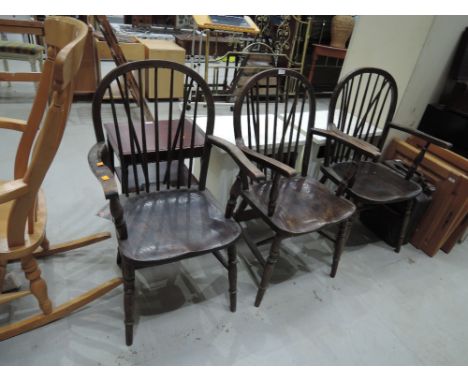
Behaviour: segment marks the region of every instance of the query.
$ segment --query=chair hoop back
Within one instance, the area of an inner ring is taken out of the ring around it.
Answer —
[[[308,161],[312,139],[310,130],[314,125],[316,108],[314,91],[308,80],[301,74],[294,70],[282,68],[275,68],[263,71],[251,77],[243,88],[236,100],[234,107],[234,128],[236,140],[241,140],[243,144],[260,153],[271,157],[293,167],[297,167],[300,154],[299,149],[300,145],[305,145],[305,153],[302,159],[302,173],[307,175]]]
[[[347,134],[374,143],[379,149],[383,147],[387,133],[387,125],[392,119],[397,105],[398,95],[396,82],[390,73],[382,69],[366,67],[354,71],[344,77],[337,85],[330,100],[328,118],[328,124],[333,123],[338,129]],[[336,144],[332,161],[339,161],[348,160],[351,156],[351,150],[345,149],[343,145]]]

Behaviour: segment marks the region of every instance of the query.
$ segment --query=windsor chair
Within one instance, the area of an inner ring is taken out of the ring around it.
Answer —
[[[421,187],[411,179],[431,143],[442,147],[449,148],[450,144],[419,131],[408,128],[392,122],[397,103],[398,95],[396,82],[389,72],[376,68],[361,68],[344,77],[335,88],[329,104],[328,125],[330,129],[337,129],[343,133],[363,141],[375,144],[379,150],[383,150],[390,128],[423,138],[426,143],[410,167],[405,170],[403,176],[397,172],[396,162],[390,161],[385,163],[377,162],[374,158],[355,151],[350,147],[345,147],[339,142],[330,143],[326,145],[324,163],[321,169],[323,175],[321,179],[322,183],[329,179],[335,183],[340,183],[352,164],[351,162],[357,163],[357,168],[352,185],[347,190],[347,195],[356,204],[358,211],[355,218],[364,210],[377,205],[394,205],[398,203],[405,203],[395,251],[399,253],[405,236],[415,199],[422,191]]]
[[[263,219],[275,233],[273,237],[257,243],[249,236],[247,228],[243,230],[244,238],[252,252],[263,267],[263,273],[254,305],[259,307],[280,254],[280,244],[285,238],[320,231],[329,226],[339,225],[338,233],[334,239],[335,243],[331,276],[335,276],[343,247],[347,237],[348,223],[355,210],[354,205],[341,196],[347,186],[345,181],[335,195],[316,180],[307,176],[313,132],[341,142],[369,155],[378,156],[379,152],[366,144],[356,144],[354,139],[341,135],[335,131],[319,130],[313,128],[315,116],[315,97],[312,87],[304,76],[292,70],[279,68],[264,71],[253,76],[242,90],[234,105],[234,128],[237,145],[247,157],[258,165],[265,175],[266,179],[260,182],[250,182],[245,174],[240,173],[232,187],[231,194],[226,211],[226,216],[233,216],[240,222],[258,218]],[[265,261],[258,247],[272,241],[268,259]],[[303,151],[298,150],[303,145]]]
[[[112,70],[102,81],[97,90],[93,103],[93,121],[98,143],[89,151],[89,165],[103,187],[118,235],[118,261],[122,268],[125,292],[124,300],[126,338],[127,346],[133,343],[133,329],[134,281],[136,269],[165,264],[212,252],[223,266],[228,269],[230,304],[231,311],[236,311],[236,251],[235,244],[241,233],[239,225],[233,220],[225,217],[210,192],[205,187],[212,144],[228,152],[244,173],[256,179],[263,179],[264,175],[249,161],[235,145],[212,135],[214,126],[214,103],[212,94],[203,78],[190,68],[173,62],[157,60],[145,60],[125,64]],[[135,101],[128,92],[128,74],[133,72],[138,79],[152,71],[154,75],[156,93],[159,74],[165,71],[170,79],[170,91],[172,95],[177,76],[183,77],[184,93],[182,98],[161,100],[156,96],[148,107],[154,114],[151,122],[147,121],[142,104]],[[137,186],[132,190],[125,186],[121,187],[125,195],[119,195],[112,156],[126,154]],[[205,127],[200,125],[201,101],[206,105]],[[201,161],[199,174],[194,174],[194,162],[199,157]],[[106,143],[104,131],[108,133],[109,138]],[[227,248],[228,260],[222,252]]]
[[[120,278],[113,279],[59,306],[54,308],[48,295],[46,282],[41,276],[41,271],[35,259],[94,243],[110,237],[107,232],[52,246],[46,237],[46,209],[44,195],[40,187],[57,151],[62,138],[73,97],[73,84],[83,56],[84,44],[88,28],[85,23],[66,17],[48,17],[44,22],[45,38],[48,54],[30,115],[27,121],[8,118],[0,118],[0,127],[18,131],[22,133],[16,156],[14,170],[14,181],[0,181],[0,292],[6,271],[6,267],[9,262],[20,261],[26,277],[30,283],[30,290],[0,294],[0,305],[31,294],[37,299],[42,313],[0,327],[0,341],[46,324],[64,316],[101,296],[122,283]],[[44,114],[45,119],[39,130]],[[49,94],[51,102],[48,108]]]

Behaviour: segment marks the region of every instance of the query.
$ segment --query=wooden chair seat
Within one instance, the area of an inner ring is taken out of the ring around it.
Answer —
[[[336,196],[316,180],[308,177],[297,176],[293,178],[282,178],[278,188],[278,197],[275,212],[273,216],[268,217],[268,204],[272,181],[252,185],[248,190],[244,190],[242,194],[249,204],[267,218],[270,223],[275,225],[275,229],[290,235],[302,234],[317,231],[329,225],[335,224],[351,217],[355,210],[354,204],[345,199]]]
[[[119,242],[119,248],[120,254],[135,263],[155,264],[166,263],[224,248],[237,240],[241,232],[239,225],[231,219],[226,219],[211,194],[207,191],[180,189],[173,189],[156,193],[147,193],[123,199],[122,202],[127,224],[128,238]]]
[[[372,204],[391,203],[402,201],[414,198],[422,191],[420,186],[414,182],[405,180],[403,177],[390,169],[382,163],[368,162],[361,162],[355,178],[355,182],[352,188],[348,190],[351,195],[366,203]],[[330,168],[323,167],[322,171],[339,183],[349,171],[352,165],[351,161],[333,164]]]
[[[15,247],[9,247],[7,237],[7,219],[10,213],[11,208],[13,204],[13,201],[1,204],[0,205],[0,256],[9,260],[15,260],[19,259],[25,255],[34,251],[41,243],[45,235],[46,217],[47,213],[44,194],[41,189],[38,194],[37,212],[36,213],[37,218],[34,222],[33,234],[29,234],[27,230],[25,232],[25,240],[24,245]],[[0,180],[0,185],[6,182]]]

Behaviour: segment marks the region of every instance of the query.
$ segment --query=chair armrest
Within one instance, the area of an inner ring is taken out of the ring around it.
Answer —
[[[19,197],[26,194],[28,191],[28,184],[24,183],[22,179],[18,179],[1,184],[0,185],[0,204],[2,204],[18,198]]]
[[[291,167],[279,161],[257,152],[245,146],[241,141],[237,141],[237,145],[242,151],[249,159],[254,161],[277,172],[286,177],[292,177],[296,175],[297,171]]]
[[[27,126],[27,122],[23,120],[16,119],[4,117],[0,117],[0,128],[14,130],[18,131],[23,132],[25,131]]]
[[[105,165],[103,161],[103,153],[106,148],[106,144],[103,142],[98,142],[91,148],[88,154],[88,162],[91,170],[99,181],[103,189],[106,199],[109,199],[113,196],[118,195],[118,190],[114,175],[110,168]]]
[[[208,135],[207,138],[209,142],[227,152],[240,168],[242,170],[251,178],[258,181],[265,179],[264,173],[253,164],[240,149],[240,148],[226,140],[212,135]]]
[[[337,129],[334,124],[330,124],[327,129],[322,129],[312,128],[311,131],[315,134],[339,141],[347,146],[349,146],[356,151],[360,153],[368,156],[374,159],[378,159],[381,154],[380,150],[375,146],[370,143],[363,140],[346,134]]]
[[[443,140],[437,138],[425,133],[418,130],[408,128],[390,121],[389,126],[389,127],[421,138],[425,140],[429,143],[437,145],[444,148],[449,149],[453,146],[452,144]]]

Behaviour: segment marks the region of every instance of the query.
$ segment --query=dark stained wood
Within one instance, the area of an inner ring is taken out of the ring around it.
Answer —
[[[295,71],[287,69],[272,69],[254,75],[240,92],[234,107],[234,126],[236,142],[244,154],[255,163],[266,174],[266,180],[245,183],[240,176],[233,185],[225,216],[233,216],[239,221],[261,218],[271,227],[275,234],[268,259],[265,261],[255,242],[250,238],[246,229],[243,230],[244,239],[254,255],[264,268],[262,278],[255,301],[255,307],[260,305],[280,254],[279,246],[282,240],[288,237],[314,232],[335,224],[342,224],[337,238],[333,260],[333,271],[335,273],[347,235],[347,222],[355,213],[355,206],[347,200],[334,194],[319,182],[307,176],[315,116],[315,97],[312,87],[305,77]],[[380,150],[375,150],[344,138],[339,137],[345,144],[357,149],[370,151],[372,155]],[[297,162],[301,156],[298,151],[301,129],[306,135],[304,151],[301,162]],[[261,114],[261,109],[273,116],[273,121]],[[242,113],[247,114],[246,126],[242,126]],[[234,211],[238,198],[242,199],[238,208]],[[294,168],[302,168],[299,175]],[[259,243],[259,245],[267,244],[270,240]],[[338,137],[337,132],[331,133],[334,137]]]
[[[421,192],[421,188],[418,184],[406,180],[400,175],[381,163],[367,162],[363,162],[359,164],[353,187],[346,191],[354,198],[366,204],[371,204],[390,203],[402,201],[416,196]],[[324,174],[338,182],[348,173],[353,164],[352,162],[344,162],[342,163],[337,163],[329,167],[323,169]]]
[[[194,190],[180,190],[174,189],[151,193],[145,193],[122,200],[123,207],[128,230],[128,239],[119,243],[120,252],[131,262],[138,266],[142,263],[147,264],[162,264],[227,247],[239,237],[240,231],[239,225],[232,220],[226,218],[209,192]]]
[[[247,175],[259,180],[265,177],[235,145],[212,136],[214,124],[214,101],[207,84],[195,71],[183,65],[161,60],[146,60],[125,64],[111,71],[102,81],[97,90],[93,103],[93,122],[98,143],[90,151],[88,158],[91,169],[103,187],[105,196],[110,202],[111,212],[118,236],[118,250],[117,263],[122,266],[125,293],[124,299],[126,342],[130,346],[133,341],[133,317],[135,286],[135,269],[173,262],[195,256],[211,253],[228,269],[230,306],[231,311],[236,311],[236,295],[237,262],[235,244],[241,233],[241,228],[233,219],[225,217],[223,210],[205,187],[211,148],[213,144],[225,150],[239,166],[243,178]],[[171,79],[170,100],[158,99],[157,72],[155,78],[154,120],[148,122],[141,103],[135,106],[128,94],[127,74],[137,71],[139,80],[149,71],[169,70]],[[175,76],[184,76],[184,95],[180,106],[172,96]],[[203,135],[197,121],[200,101],[206,103],[204,110],[207,114]],[[114,179],[120,168],[123,186],[121,191],[128,196],[119,195]],[[201,156],[200,176],[192,175],[193,159]],[[122,102],[117,103],[112,92],[113,83],[122,97]],[[109,95],[110,105],[103,102],[105,94]],[[120,166],[114,164],[113,155],[120,161]],[[228,257],[227,262],[221,253],[226,250]],[[104,130],[108,138],[106,144]]]
[[[293,178],[283,178],[279,181],[277,205],[274,215],[269,217],[268,211],[269,197],[273,182],[271,181],[254,184],[247,190],[242,191],[242,195],[248,202],[256,210],[275,227],[275,231],[280,232],[285,235],[298,235],[319,230],[348,218],[354,213],[355,209],[354,205],[346,199],[337,197],[316,180],[308,177],[297,176]]]
[[[117,140],[117,134],[116,129],[113,123],[105,123],[104,128],[107,134],[109,141],[117,155],[122,155],[127,157],[132,154],[131,149],[130,128],[124,123],[119,126],[119,130],[121,142],[121,153]],[[168,145],[174,147],[174,144],[178,144],[176,133],[179,122],[178,120],[172,120],[171,139],[168,139],[169,128],[168,127],[169,121],[159,121],[158,136],[158,141],[161,142],[159,146],[159,153],[168,152]],[[141,148],[143,145],[143,131],[145,135],[147,156],[156,152],[156,134],[153,122],[145,122],[144,129],[135,129],[135,138]],[[196,125],[194,134],[195,140],[193,146],[191,144],[191,139],[193,126],[190,120],[185,119],[184,126],[184,131],[182,147],[187,150],[191,148],[198,149],[203,148],[205,140],[203,131]]]
[[[392,76],[384,70],[375,68],[361,68],[347,75],[336,87],[330,101],[328,120],[332,132],[340,131],[339,136],[327,135],[327,139],[324,164],[321,168],[323,175],[321,181],[324,182],[328,179],[341,186],[343,182],[347,183],[346,193],[350,199],[360,206],[358,213],[363,209],[379,204],[388,204],[407,201],[407,207],[402,218],[398,243],[395,249],[399,253],[405,235],[414,199],[422,190],[419,185],[410,180],[431,144],[447,147],[448,143],[392,122],[398,97],[397,85]],[[375,143],[377,149],[383,149],[390,127],[425,139],[426,143],[404,176],[394,171],[388,165],[376,162],[377,156],[372,154],[372,148],[369,142]],[[344,140],[346,136],[354,140],[360,149],[345,147]],[[379,138],[377,133],[379,128],[382,132]]]

